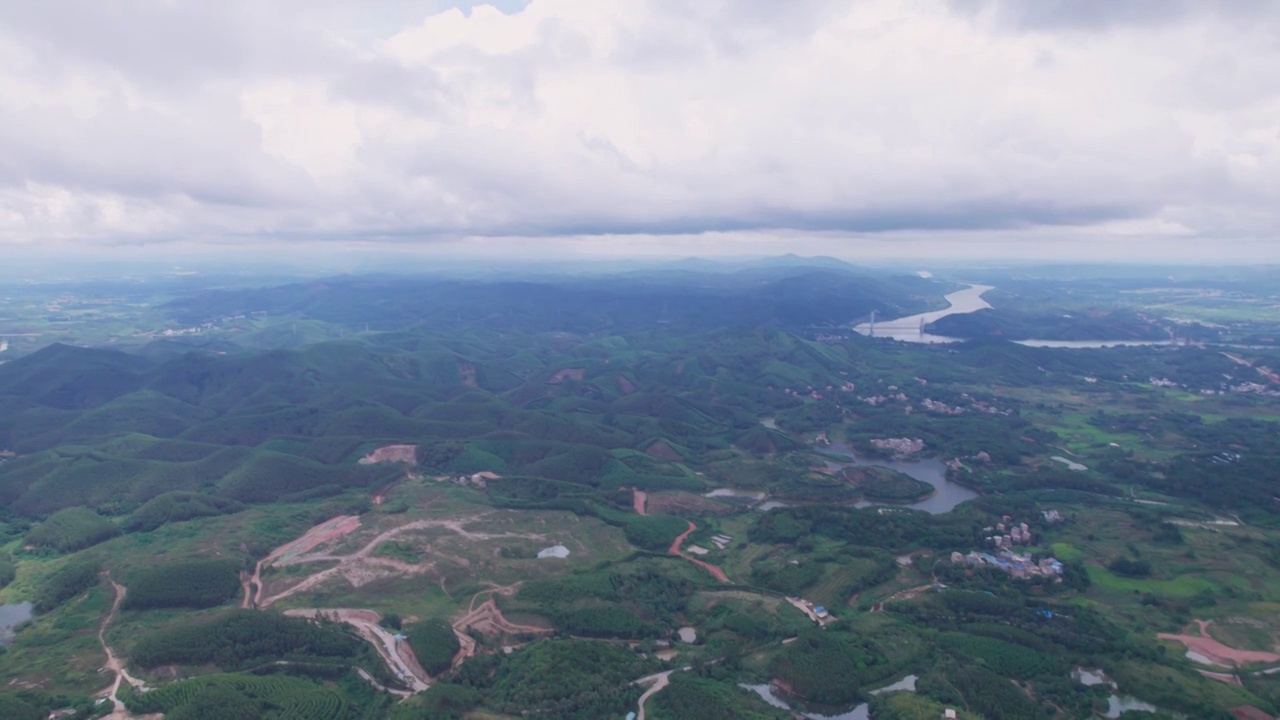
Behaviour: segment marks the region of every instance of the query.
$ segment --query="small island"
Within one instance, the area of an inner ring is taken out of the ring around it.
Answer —
[[[845,467],[840,473],[841,478],[855,487],[858,495],[870,501],[896,503],[911,503],[923,500],[934,494],[936,490],[931,484],[914,478],[906,474],[886,467],[871,466]]]

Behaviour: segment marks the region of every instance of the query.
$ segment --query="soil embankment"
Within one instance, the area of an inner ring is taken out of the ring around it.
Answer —
[[[706,570],[714,577],[721,582],[727,584],[731,582],[722,569],[716,566],[690,556],[684,553],[681,548],[684,542],[693,532],[697,530],[697,525],[689,520],[687,530],[675,539],[669,549],[669,553],[680,557],[701,567]]]

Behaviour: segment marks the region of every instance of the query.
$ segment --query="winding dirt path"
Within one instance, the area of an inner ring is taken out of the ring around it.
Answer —
[[[118,699],[118,692],[122,682],[127,682],[132,686],[142,690],[146,689],[146,684],[128,674],[123,658],[117,657],[105,640],[105,632],[116,618],[127,592],[126,588],[113,580],[107,572],[104,576],[114,588],[115,596],[111,609],[100,625],[97,637],[107,659],[103,669],[110,671],[115,675],[110,686],[101,693],[113,703],[113,712],[106,717],[110,720],[146,720],[162,717],[158,715],[135,716],[129,713],[123,702]]]
[[[652,683],[648,689],[642,694],[638,700],[637,713],[636,720],[645,720],[645,705],[648,699],[662,690],[669,684],[671,674],[676,670],[669,670],[636,680],[633,684],[642,686],[649,683]]]
[[[675,555],[695,564],[706,570],[714,577],[721,582],[727,584],[731,582],[722,569],[716,566],[690,556],[686,554],[681,550],[681,546],[691,533],[697,530],[697,525],[689,520],[687,530],[675,539],[669,549],[669,554]]]

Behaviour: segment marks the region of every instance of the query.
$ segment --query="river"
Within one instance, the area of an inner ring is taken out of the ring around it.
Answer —
[[[949,304],[947,308],[895,319],[878,319],[875,324],[865,323],[855,326],[854,330],[862,335],[879,338],[886,338],[918,344],[941,344],[961,342],[965,339],[922,332],[922,327],[949,315],[966,314],[993,307],[981,297],[995,286],[973,284],[964,289],[944,296]],[[1012,341],[1018,344],[1030,347],[1088,349],[1127,346],[1170,345],[1172,340],[1139,341],[1131,340],[1100,340],[1066,341],[1034,339]]]
[[[920,326],[929,324],[949,315],[969,313],[992,307],[981,296],[994,287],[976,284],[944,296],[950,305],[946,308],[896,319],[878,319],[875,324],[864,323],[855,327],[855,331],[868,336],[880,338],[888,338],[916,343],[935,344],[959,342],[959,338],[936,335],[921,332]]]

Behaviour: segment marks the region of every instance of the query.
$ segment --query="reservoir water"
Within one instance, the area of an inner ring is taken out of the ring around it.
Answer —
[[[8,645],[14,640],[14,628],[24,622],[30,620],[33,616],[32,602],[23,602],[21,603],[0,605],[0,645]]]
[[[905,460],[864,460],[857,457],[849,446],[837,440],[820,451],[830,459],[825,460],[826,469],[835,472],[848,466],[883,467],[902,473],[932,486],[935,490],[928,498],[912,503],[879,503],[867,501],[854,501],[853,506],[861,508],[877,506],[903,507],[921,510],[934,514],[947,513],[961,503],[979,497],[979,493],[947,479],[945,465],[937,459]],[[812,501],[769,499],[762,493],[752,491],[725,489],[716,489],[705,496],[737,499],[756,504],[754,509],[766,512],[776,508],[816,504]]]
[[[809,720],[869,720],[869,706],[865,703],[861,703],[844,711],[838,711],[834,714],[825,714],[809,712],[804,712],[800,714]],[[788,702],[778,695],[769,684],[741,684],[740,687],[752,691],[762,698],[765,702],[774,707],[794,711]],[[916,675],[908,675],[903,679],[890,685],[872,691],[868,694],[876,695],[887,692],[900,691],[915,692]]]
[[[933,495],[915,503],[891,505],[921,510],[934,514],[947,513],[963,502],[979,497],[979,493],[947,479],[945,465],[938,459],[906,460],[862,460],[844,443],[837,441],[823,451],[827,454],[842,457],[842,461],[827,460],[828,468],[834,470],[847,466],[873,466],[884,467],[904,474],[933,486],[935,490]],[[862,501],[855,504],[858,508],[891,504]]]

